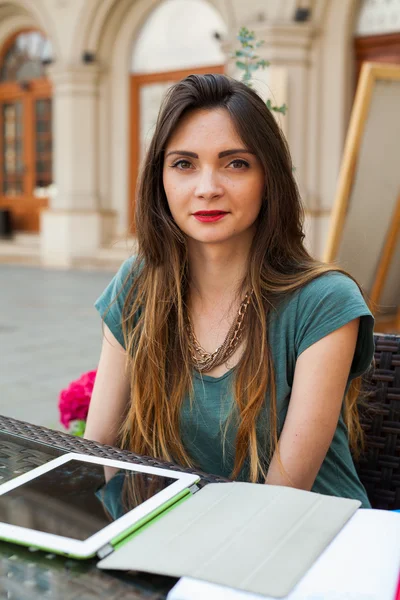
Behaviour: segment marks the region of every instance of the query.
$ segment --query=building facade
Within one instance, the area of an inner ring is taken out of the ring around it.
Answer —
[[[237,76],[231,54],[238,46],[236,35],[242,25],[254,30],[259,40],[265,40],[260,52],[273,66],[255,75],[260,93],[290,107],[288,113],[280,118],[296,167],[296,176],[306,210],[307,244],[315,256],[322,256],[334,197],[342,153],[360,63],[367,59],[400,62],[400,0],[193,0],[0,0],[0,210],[10,212],[15,235],[11,241],[0,241],[0,258],[20,256],[48,265],[69,267],[84,262],[119,261],[130,249],[125,240],[132,240],[132,210],[137,172],[163,95],[170,84],[191,72],[225,72]]]

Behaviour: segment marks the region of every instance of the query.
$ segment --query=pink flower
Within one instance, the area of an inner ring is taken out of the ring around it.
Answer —
[[[90,371],[82,375],[78,380],[71,382],[67,388],[61,391],[59,398],[58,406],[60,414],[60,420],[64,427],[68,429],[72,420],[86,420],[96,375],[96,371]]]

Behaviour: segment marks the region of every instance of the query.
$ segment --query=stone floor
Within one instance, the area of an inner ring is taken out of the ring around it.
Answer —
[[[85,270],[63,271],[24,266],[0,264],[0,414],[53,428],[62,429],[59,419],[57,407],[59,392],[84,372],[96,368],[101,344],[101,322],[93,303],[114,275],[111,271],[93,271]]]

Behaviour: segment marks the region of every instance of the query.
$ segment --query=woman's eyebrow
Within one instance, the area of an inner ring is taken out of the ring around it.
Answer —
[[[231,149],[223,151],[218,154],[218,158],[224,158],[224,157],[236,154],[241,154],[245,153],[254,155],[255,153],[247,149],[243,148],[236,149]],[[193,152],[182,150],[176,150],[168,152],[167,157],[171,155],[175,155],[186,156],[192,158],[199,158],[197,154]]]
[[[244,154],[242,153],[250,154],[254,155],[255,153],[247,149],[243,148],[239,148],[235,149],[232,149],[224,151],[219,153],[218,157],[221,158],[235,154]]]

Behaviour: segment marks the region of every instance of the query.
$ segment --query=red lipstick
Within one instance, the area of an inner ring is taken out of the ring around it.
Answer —
[[[199,211],[193,214],[194,217],[198,220],[202,222],[214,222],[222,219],[228,213],[224,211],[215,210],[211,210],[209,211]]]

